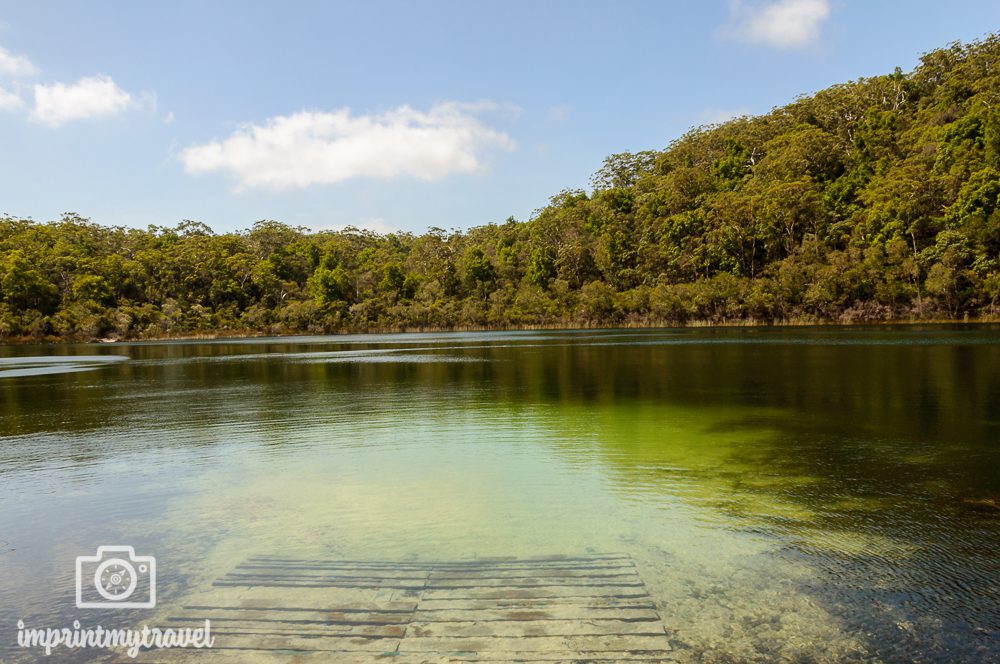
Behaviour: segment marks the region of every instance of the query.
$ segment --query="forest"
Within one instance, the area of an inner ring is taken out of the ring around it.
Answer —
[[[909,321],[932,320],[996,320],[1000,309],[1000,34],[970,43],[956,43],[923,55],[917,68],[836,85],[760,115],[693,129],[663,149],[611,155],[591,179],[591,190],[563,190],[526,221],[508,220],[459,232],[433,228],[421,235],[362,231],[313,232],[265,219],[243,232],[217,233],[201,222],[186,220],[174,227],[105,227],[71,212],[48,224],[10,216],[0,217],[0,335],[4,339],[92,340],[221,335],[451,329]]]

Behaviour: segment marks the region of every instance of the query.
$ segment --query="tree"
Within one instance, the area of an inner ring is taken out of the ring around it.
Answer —
[[[353,292],[350,277],[344,269],[339,265],[332,269],[321,266],[315,271],[309,281],[309,288],[318,305],[323,306],[340,303],[350,303]]]
[[[50,335],[81,340],[110,333],[124,338],[196,332],[251,333],[381,330],[424,327],[645,324],[670,322],[755,320],[846,321],[1000,315],[1000,35],[967,44],[953,44],[924,55],[912,73],[900,71],[833,86],[764,114],[691,129],[661,150],[612,154],[591,178],[592,190],[563,189],[526,221],[511,219],[462,231],[433,228],[421,235],[352,229],[312,232],[267,219],[242,232],[217,233],[201,222],[185,220],[175,226],[140,229],[101,226],[73,212],[48,223],[0,216],[0,332],[5,338]]]
[[[482,249],[475,247],[467,252],[464,263],[464,280],[469,289],[478,293],[482,297],[488,293],[490,287],[494,282],[494,268]]]
[[[595,190],[600,191],[611,189],[625,189],[633,186],[644,176],[652,172],[660,155],[655,151],[644,151],[633,153],[627,151],[606,157],[603,166],[591,177],[591,185]]]

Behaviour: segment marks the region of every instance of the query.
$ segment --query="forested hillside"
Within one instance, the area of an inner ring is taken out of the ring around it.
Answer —
[[[916,69],[835,86],[762,115],[693,130],[662,151],[613,155],[594,176],[591,191],[563,190],[528,222],[513,221],[452,233],[434,229],[420,236],[356,231],[310,233],[271,221],[258,222],[248,232],[217,234],[201,223],[186,221],[175,228],[105,228],[74,215],[46,224],[9,217],[0,218],[0,333],[5,337],[126,338],[207,333],[320,332],[422,328],[676,324],[690,322],[839,322],[997,317],[1000,303],[1000,35],[967,45],[957,44],[924,55]]]

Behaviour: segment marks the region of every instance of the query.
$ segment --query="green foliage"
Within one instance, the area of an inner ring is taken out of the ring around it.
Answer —
[[[477,247],[472,247],[465,256],[464,271],[465,282],[468,288],[473,291],[477,291],[481,293],[493,283],[495,276],[495,272],[492,264],[481,248]]]
[[[57,287],[44,272],[38,270],[21,249],[14,249],[5,255],[0,263],[0,291],[5,302],[16,309],[31,309],[50,313],[57,299]]]
[[[106,228],[72,213],[47,224],[0,217],[0,335],[5,337],[130,338],[210,332],[320,332],[489,326],[653,324],[755,320],[847,321],[1000,315],[1000,36],[966,45],[955,44],[924,55],[918,68],[834,86],[764,115],[691,130],[662,150],[610,155],[592,179],[593,191],[563,190],[525,223],[510,219],[460,233],[433,228],[419,237],[405,233],[382,235],[357,229],[312,233],[271,220],[259,221],[247,232],[216,234],[201,222],[186,220],[174,228]]]
[[[530,261],[525,275],[525,279],[528,283],[543,289],[547,289],[551,280],[556,276],[556,265],[555,258],[551,249],[547,247],[537,247],[532,250]]]
[[[84,274],[74,278],[72,286],[72,294],[77,300],[84,301],[91,301],[100,304],[108,305],[112,303],[113,299],[113,291],[105,278],[100,276],[89,274]]]
[[[710,168],[711,173],[721,180],[730,188],[737,186],[745,177],[749,176],[752,165],[750,158],[750,151],[743,145],[732,138],[726,138],[725,143],[725,155],[716,160]]]
[[[322,266],[315,271],[309,281],[308,286],[317,303],[321,306],[350,301],[352,294],[350,275],[339,265],[332,269]]]
[[[622,189],[632,187],[644,176],[652,172],[660,156],[656,151],[642,151],[637,153],[625,152],[606,157],[601,168],[591,177],[591,184],[595,190],[600,191],[611,189]]]

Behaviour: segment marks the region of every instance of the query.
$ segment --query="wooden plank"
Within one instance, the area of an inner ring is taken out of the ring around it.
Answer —
[[[262,577],[275,576],[288,577],[293,576],[313,578],[336,578],[340,580],[384,580],[418,582],[433,580],[519,579],[544,577],[553,578],[623,578],[628,577],[639,578],[634,567],[606,567],[583,569],[576,567],[567,568],[557,567],[538,567],[515,569],[484,568],[472,570],[465,569],[416,571],[412,570],[383,570],[371,571],[341,568],[328,568],[319,566],[283,567],[256,565],[240,565],[232,572],[227,574],[222,578],[258,576]]]
[[[295,568],[348,569],[373,572],[386,571],[432,572],[437,571],[473,571],[487,569],[502,569],[506,570],[560,568],[634,568],[634,561],[626,559],[624,560],[577,560],[555,561],[488,563],[408,563],[404,562],[367,565],[330,561],[304,561],[248,560],[240,563],[241,566]]]
[[[469,598],[429,598],[421,600],[417,609],[421,612],[444,611],[475,611],[482,610],[523,609],[545,610],[554,607],[614,608],[629,609],[656,609],[648,595],[640,598],[612,598],[608,597],[548,598],[544,597],[536,598],[485,599]]]
[[[245,561],[164,619],[172,626],[197,625],[211,619],[215,646],[211,651],[180,650],[145,653],[136,661],[249,663],[298,662],[374,662],[388,659],[394,664],[449,662],[641,662],[668,661],[671,656],[666,630],[630,556],[609,554],[592,556],[553,556],[531,559],[500,558],[453,561],[347,561],[261,556]]]
[[[456,637],[404,637],[398,650],[403,653],[429,652],[443,654],[460,652],[469,653],[521,651],[556,651],[571,652],[594,651],[624,651],[647,650],[670,651],[670,646],[666,635],[656,634],[645,635],[635,634],[620,636],[595,634],[591,635],[553,636],[483,637],[474,638]]]
[[[479,566],[472,568],[466,566],[428,569],[404,568],[371,570],[329,565],[242,565],[233,569],[233,573],[283,574],[312,573],[339,576],[377,579],[388,579],[392,578],[418,580],[430,577],[439,578],[473,578],[488,577],[499,578],[511,576],[533,576],[549,574],[555,576],[585,576],[589,574],[599,575],[636,574],[638,570],[632,565],[622,565],[593,564],[595,565],[553,565],[518,567],[493,567]]]
[[[442,571],[432,571],[425,578],[433,581],[459,579],[514,579],[544,577],[565,578],[601,578],[638,577],[636,570],[632,568],[599,568],[591,570],[582,570],[575,568],[526,568],[522,569],[497,569]]]
[[[363,637],[348,635],[266,634],[243,631],[218,631],[213,628],[212,633],[216,637],[213,649],[244,648],[255,650],[290,650],[340,652],[349,650],[373,653],[396,652],[400,638]]]
[[[424,570],[388,569],[369,570],[344,567],[322,566],[316,565],[304,566],[252,565],[243,564],[236,566],[234,573],[247,574],[320,574],[350,578],[382,579],[425,580],[432,572]]]
[[[567,664],[616,664],[620,662],[666,663],[677,661],[672,651],[604,651],[577,652],[509,651],[495,652],[453,653],[441,656],[429,654],[413,654],[402,652],[385,661],[395,664],[448,664],[456,662],[492,662],[508,664],[515,661],[519,664],[543,662],[549,664],[560,662]]]
[[[253,556],[245,559],[249,562],[263,561],[268,562],[346,564],[370,567],[396,567],[408,565],[430,567],[469,565],[527,565],[545,563],[556,563],[600,561],[632,562],[632,557],[626,554],[596,554],[583,556],[552,556],[521,558],[512,557],[478,558],[450,561],[380,561],[298,558],[275,556]]]
[[[407,624],[371,624],[278,620],[266,618],[253,620],[234,618],[211,618],[212,633],[234,632],[268,634],[351,635],[368,637],[401,638],[407,629]],[[204,624],[205,617],[174,617],[167,618],[168,627],[177,628],[187,626],[199,626]]]
[[[293,651],[277,649],[268,650],[239,648],[215,648],[205,650],[179,649],[144,651],[134,659],[124,656],[114,660],[114,664],[313,664],[325,664],[329,662],[374,662],[381,661],[381,653],[366,650],[362,651],[341,650],[332,653],[323,651]],[[387,661],[397,664],[394,657]]]
[[[438,656],[430,653],[380,653],[368,651],[346,650],[332,652],[244,649],[225,649],[216,648],[209,650],[189,650],[177,649],[141,652],[136,659],[122,657],[114,660],[115,664],[306,664],[334,662],[384,662],[394,664],[449,664],[461,662],[530,663],[554,664],[560,662],[577,664],[590,663],[644,662],[649,664],[675,662],[674,654],[669,651],[617,651],[563,652],[521,651],[458,653]]]
[[[415,600],[402,600],[396,595],[398,591],[387,589],[300,588],[293,590],[280,587],[214,586],[209,590],[197,593],[184,599],[187,605],[240,606],[251,608],[274,607],[294,607],[321,610],[336,608],[357,607],[370,609],[389,609],[396,607],[410,609],[416,605]]]
[[[413,623],[471,621],[484,622],[497,620],[516,621],[547,620],[591,620],[610,619],[637,622],[660,622],[659,614],[652,608],[628,608],[559,604],[551,604],[537,608],[527,607],[504,608],[489,604],[484,607],[472,609],[444,609],[430,610],[418,609],[412,616]]]
[[[419,564],[400,563],[389,565],[367,566],[343,563],[316,561],[290,562],[268,561],[248,561],[240,565],[251,567],[265,567],[271,569],[313,569],[342,571],[349,570],[357,573],[368,572],[374,573],[396,571],[418,573],[445,572],[449,571],[462,572],[474,572],[480,570],[509,570],[554,569],[635,569],[634,562],[629,560],[617,561],[594,560],[588,561],[548,561],[533,563],[503,563],[491,564],[477,563],[471,564],[465,563]]]
[[[212,588],[297,588],[322,588],[354,590],[419,591],[423,585],[396,584],[387,582],[343,582],[302,579],[243,579],[237,578],[231,579],[223,578],[212,583]]]
[[[263,579],[274,578],[327,579],[346,582],[389,583],[418,586],[427,580],[428,575],[386,575],[378,574],[374,575],[351,573],[347,574],[334,571],[321,570],[277,569],[237,569],[218,578],[225,579],[259,578]]]
[[[421,595],[421,601],[440,599],[492,599],[496,600],[511,599],[585,597],[606,597],[624,599],[649,598],[643,587],[619,586],[560,587],[549,587],[517,588],[469,588],[434,590],[424,590]]]
[[[416,581],[393,579],[381,579],[347,578],[323,575],[269,575],[229,574],[212,583],[214,587],[238,587],[242,586],[259,587],[319,587],[369,589],[389,589],[418,590],[425,586],[425,581]]]
[[[648,621],[638,622],[609,619],[565,620],[548,620],[539,619],[519,621],[495,621],[411,622],[406,630],[406,638],[423,637],[525,637],[599,635],[617,636],[634,635],[666,635],[665,629],[661,623]]]
[[[285,564],[243,563],[234,570],[276,570],[285,571],[300,570],[323,571],[341,574],[351,574],[361,576],[400,575],[421,576],[438,573],[473,574],[488,572],[530,572],[534,570],[577,570],[586,571],[617,570],[626,572],[637,570],[633,563],[616,563],[600,561],[586,563],[582,562],[570,563],[548,563],[528,565],[479,565],[413,566],[402,565],[395,567],[368,568],[334,564],[306,563]]]
[[[212,622],[212,635],[220,637],[220,643],[224,645],[224,635],[294,636],[313,637],[383,639],[401,638],[407,630],[408,625],[336,625],[275,623],[253,622],[220,622]],[[173,622],[170,626],[184,624]]]
[[[623,587],[633,588],[644,587],[638,576],[607,578],[589,578],[579,577],[569,578],[544,576],[539,577],[512,579],[445,579],[433,581],[428,581],[424,587],[425,590],[437,590],[471,588],[509,588],[542,587]]]
[[[353,624],[407,624],[413,616],[412,611],[402,612],[376,612],[351,609],[335,609],[319,611],[314,609],[280,608],[271,607],[260,609],[220,607],[185,607],[182,615],[178,617],[184,620],[268,620],[305,623],[315,622]]]

